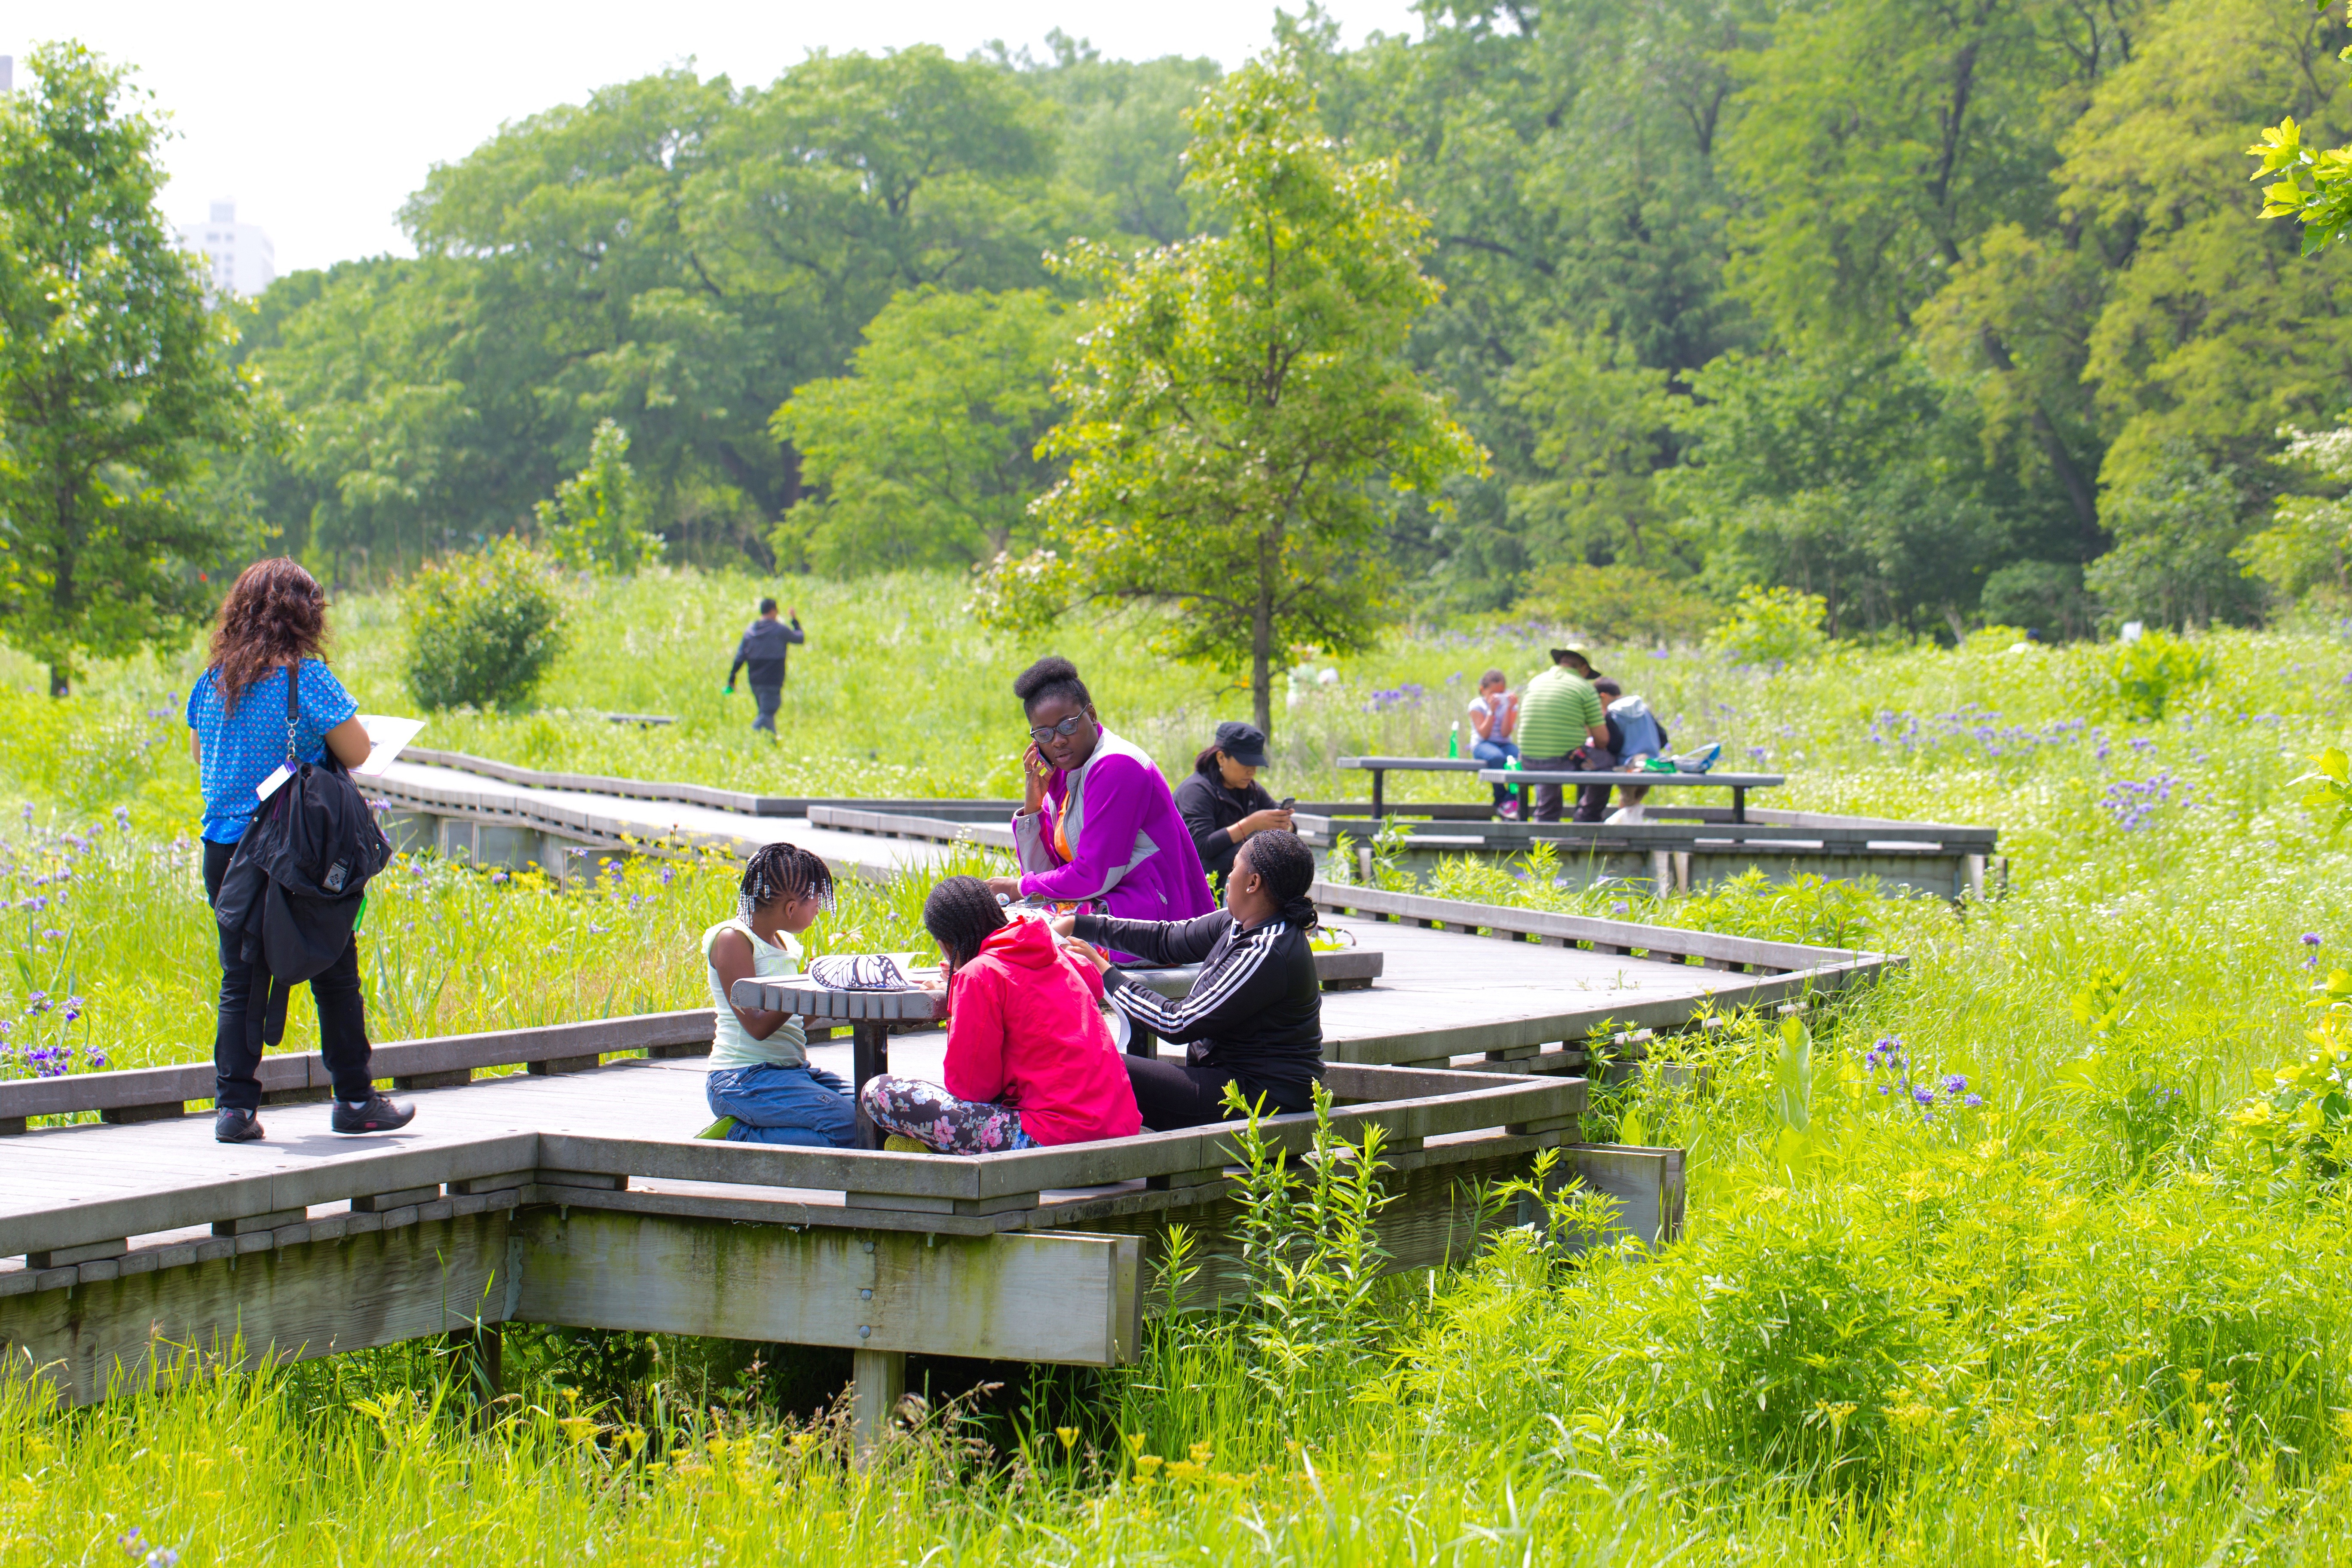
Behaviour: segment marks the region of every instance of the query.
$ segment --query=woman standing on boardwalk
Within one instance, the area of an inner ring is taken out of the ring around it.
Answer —
[[[288,761],[320,764],[330,753],[346,769],[366,761],[372,747],[352,700],[322,658],[327,600],[316,581],[297,562],[283,557],[258,561],[242,572],[222,605],[210,647],[210,662],[191,690],[185,711],[203,789],[203,872],[208,900],[217,904],[231,859],[270,785]],[[406,1124],[415,1112],[373,1091],[355,931],[339,957],[309,982],[319,1019],[322,1058],[333,1079],[332,1130],[341,1133],[384,1132]],[[255,1003],[255,965],[244,957],[241,934],[220,931],[222,976],[215,1042],[215,1138],[226,1143],[260,1139],[257,1030],[248,1030],[247,1011]]]
[[[1087,689],[1069,659],[1050,656],[1029,667],[1013,685],[1026,711],[1032,742],[1023,755],[1025,803],[1013,820],[1020,875],[989,879],[990,889],[1003,897],[1101,905],[1111,914],[1139,921],[1181,920],[1209,913],[1216,907],[1192,839],[1166,781],[1148,754],[1100,725]]]

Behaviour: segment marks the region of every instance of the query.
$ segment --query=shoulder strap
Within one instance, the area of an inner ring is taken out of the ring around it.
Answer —
[[[286,762],[289,770],[296,765],[296,737],[298,720],[299,658],[296,662],[286,667],[287,685],[286,713]]]

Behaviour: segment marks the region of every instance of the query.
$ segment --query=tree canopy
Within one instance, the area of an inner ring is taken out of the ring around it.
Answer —
[[[33,53],[31,89],[0,98],[0,637],[50,666],[52,694],[66,695],[77,655],[121,656],[143,644],[173,645],[210,604],[201,574],[246,543],[240,509],[205,502],[208,452],[233,449],[246,439],[253,388],[230,364],[228,321],[207,306],[199,274],[154,205],[164,177],[155,157],[162,129],[116,68],[75,44],[51,44]]]
[[[2325,217],[2332,148],[2352,140],[2343,19],[2299,0],[1425,0],[1415,29],[1346,47],[1317,10],[1276,24],[1326,135],[1353,164],[1381,164],[1421,225],[1433,293],[1413,312],[1405,353],[1492,458],[1484,471],[1380,500],[1376,555],[1418,605],[1498,610],[1531,595],[1574,618],[1561,584],[1613,604],[1641,572],[1719,600],[1752,582],[1818,594],[1832,627],[1945,635],[2000,615],[2077,632],[2103,613],[2251,618],[2331,574],[2243,574],[2282,499],[2333,499],[2346,481],[2288,457],[2289,429],[2331,428],[2352,405],[2352,278],[2296,255],[2331,222],[2267,224],[2248,148],[2270,127],[2272,211]],[[1205,60],[1116,61],[1058,34],[1046,53],[815,55],[761,85],[667,69],[521,121],[426,178],[403,215],[420,253],[285,278],[252,308],[238,353],[285,400],[281,437],[233,465],[235,500],[326,570],[361,575],[532,526],[533,506],[586,462],[600,421],[618,422],[670,559],[848,572],[1024,549],[1021,507],[1061,477],[1014,433],[1050,424],[1037,321],[1072,321],[1103,272],[1045,267],[1045,253],[1121,258],[1225,235],[1231,217],[1181,166],[1187,113],[1218,76]],[[2194,497],[2202,580],[2147,595],[2145,571],[2092,565],[2146,531],[2158,496]],[[959,405],[971,431],[920,433]]]

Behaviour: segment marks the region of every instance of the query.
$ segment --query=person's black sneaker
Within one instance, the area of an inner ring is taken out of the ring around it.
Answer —
[[[334,1133],[362,1134],[394,1131],[406,1125],[415,1116],[415,1106],[396,1104],[383,1094],[374,1094],[363,1105],[352,1106],[337,1100],[332,1111],[331,1127]]]
[[[264,1137],[264,1130],[256,1112],[228,1108],[218,1108],[215,1114],[215,1140],[224,1143],[236,1143],[259,1140]]]

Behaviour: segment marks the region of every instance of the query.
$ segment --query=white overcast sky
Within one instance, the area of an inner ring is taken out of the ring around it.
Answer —
[[[994,0],[671,5],[581,0],[561,5],[436,0],[353,6],[263,0],[209,6],[148,0],[76,0],[70,5],[13,6],[0,24],[0,53],[15,56],[19,87],[34,43],[67,36],[134,67],[177,133],[164,152],[173,177],[163,202],[173,222],[203,221],[211,198],[235,198],[240,217],[270,234],[278,274],[378,252],[409,253],[394,215],[433,163],[459,159],[501,124],[688,58],[703,74],[764,82],[814,49],[875,51],[930,42],[960,56],[996,37],[1045,55],[1044,37],[1055,27],[1090,40],[1108,58],[1203,54],[1232,66],[1265,46],[1271,35],[1273,0],[1180,0],[1180,4],[1114,5],[1099,0]],[[1418,32],[1409,0],[1327,0],[1350,44],[1372,30]]]

